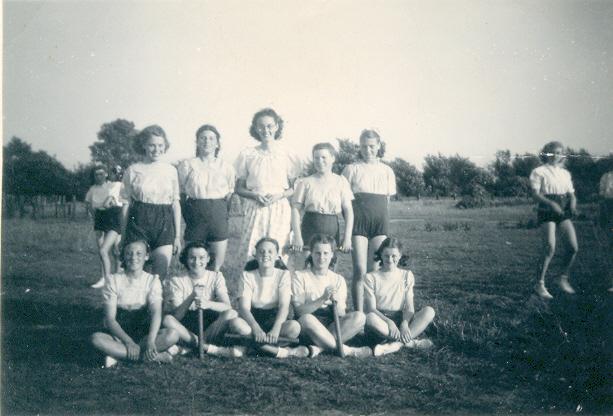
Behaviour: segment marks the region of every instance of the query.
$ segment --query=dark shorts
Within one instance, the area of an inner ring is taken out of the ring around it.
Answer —
[[[175,239],[175,230],[172,205],[149,204],[133,200],[130,206],[125,239],[125,244],[139,240],[143,240],[147,242],[152,250],[164,246],[173,244]]]
[[[194,199],[188,198],[183,205],[183,216],[186,223],[186,227],[184,237],[185,241],[220,242],[228,239],[228,216],[227,203],[225,199]]]
[[[339,244],[340,232],[339,220],[337,215],[331,215],[312,212],[305,212],[303,219],[302,218],[301,230],[303,241],[306,246],[310,245],[310,241],[315,234],[323,234],[335,238],[337,244]]]
[[[185,315],[181,321],[181,324],[187,329],[198,336],[199,330],[198,310],[188,310]],[[220,314],[219,312],[210,310],[203,310],[203,324],[204,330],[206,330],[211,324],[217,320]]]
[[[539,203],[537,210],[537,221],[539,225],[548,222],[554,222],[558,224],[565,220],[573,218],[570,209],[570,198],[566,195],[558,195],[546,194],[545,197],[559,204],[563,211],[563,213],[559,214],[553,211],[550,206],[545,204]]]
[[[354,214],[354,223],[352,233],[353,235],[366,237],[370,239],[377,236],[385,236],[389,234],[389,216],[387,196],[383,195],[364,193],[355,193],[355,198],[352,202]]]
[[[380,310],[381,313],[385,316],[390,319],[399,327],[403,320],[403,312],[402,310],[398,311],[390,311]]]
[[[275,322],[278,310],[277,308],[268,309],[264,309],[252,308],[251,312],[254,318],[260,326],[264,332],[269,332],[272,328]]]
[[[113,207],[106,209],[99,209],[95,210],[94,215],[94,230],[103,232],[114,231],[120,234],[121,230],[120,222],[121,212],[121,207]]]
[[[335,321],[334,320],[333,310],[331,306],[327,306],[329,307],[320,308],[316,310],[312,313],[326,328]]]
[[[117,308],[116,316],[116,320],[124,331],[132,338],[134,342],[138,343],[148,334],[150,323],[149,313],[147,307],[142,308],[134,311]]]

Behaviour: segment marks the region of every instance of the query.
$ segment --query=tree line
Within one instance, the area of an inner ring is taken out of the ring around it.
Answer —
[[[509,150],[496,151],[495,160],[486,167],[479,167],[468,158],[458,155],[426,155],[422,171],[402,158],[384,161],[393,169],[396,176],[398,194],[402,196],[423,197],[461,197],[478,207],[486,199],[496,197],[526,197],[530,196],[529,176],[531,171],[540,164],[539,155],[528,153],[513,155]],[[95,165],[104,165],[108,168],[118,165],[125,169],[139,159],[132,146],[138,131],[131,121],[120,119],[102,125],[94,143],[89,146],[91,159],[88,164],[80,164],[73,170],[66,169],[55,157],[43,151],[33,151],[28,143],[15,136],[3,148],[3,193],[16,196],[57,195],[68,197],[76,196],[81,201],[92,183],[92,170]],[[582,201],[589,201],[597,195],[599,179],[604,173],[613,170],[613,153],[603,157],[594,157],[585,149],[569,149],[566,167],[571,173],[578,198]],[[337,139],[339,152],[334,168],[334,173],[340,173],[345,166],[359,159],[359,144],[349,139]]]

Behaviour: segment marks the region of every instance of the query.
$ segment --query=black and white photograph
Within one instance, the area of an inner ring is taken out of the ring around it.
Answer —
[[[613,415],[613,0],[3,0],[2,5],[2,181],[0,315],[0,412],[4,415],[474,415]]]

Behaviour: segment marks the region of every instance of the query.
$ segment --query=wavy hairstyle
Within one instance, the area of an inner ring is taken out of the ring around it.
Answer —
[[[215,156],[217,157],[220,151],[221,147],[221,136],[219,132],[216,128],[215,126],[208,124],[204,124],[198,128],[195,134],[196,138],[196,142],[197,141],[200,134],[206,131],[210,131],[214,133],[216,135],[218,146],[215,152]],[[196,156],[199,157],[200,155],[198,152],[198,148],[196,145]]]
[[[251,136],[258,141],[262,141],[257,131],[256,125],[257,121],[260,117],[268,116],[272,117],[275,121],[278,127],[277,131],[275,134],[275,140],[279,140],[282,136],[283,129],[284,123],[283,119],[271,108],[265,108],[255,113],[252,119],[251,125],[249,131]]]
[[[134,139],[133,143],[133,147],[136,153],[142,156],[146,155],[145,151],[145,147],[149,140],[154,136],[163,137],[165,144],[165,151],[169,150],[170,144],[168,139],[164,130],[158,125],[152,125],[146,127],[137,134]]]
[[[376,138],[380,146],[380,147],[377,153],[377,157],[382,158],[385,153],[386,144],[382,141],[378,132],[374,129],[363,129],[359,137],[360,144],[362,140],[365,139]],[[364,160],[361,152],[358,152],[358,156],[360,160]]]
[[[331,248],[332,254],[332,258],[329,265],[329,269],[334,269],[337,260],[336,253],[336,249],[337,247],[335,238],[331,236],[324,234],[314,234],[309,243],[309,247],[312,253],[313,248],[315,244],[329,244]],[[305,261],[305,267],[308,268],[313,266],[313,261],[312,254],[309,254]]]

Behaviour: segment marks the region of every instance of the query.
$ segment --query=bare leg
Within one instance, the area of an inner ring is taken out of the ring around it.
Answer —
[[[342,341],[344,343],[348,341],[364,329],[366,319],[364,313],[355,311],[357,312],[350,312],[341,317],[340,318]],[[330,324],[327,330],[331,333],[335,333],[334,328],[334,324]]]
[[[98,248],[99,254],[100,256],[100,251],[102,246],[104,242],[105,233],[102,231],[95,230],[95,235],[96,243]],[[101,272],[100,276],[102,277],[106,276],[105,269],[104,260],[100,257],[101,263]]]
[[[217,341],[219,341],[228,329],[231,321],[238,317],[237,311],[230,309],[221,313],[217,319],[205,330],[204,334],[204,338],[207,343],[214,343]]]
[[[424,308],[415,313],[413,317],[409,323],[409,329],[412,337],[417,338],[428,326],[434,318],[435,312],[433,308],[429,306],[425,306]]]
[[[115,243],[118,236],[116,232],[111,230],[103,234],[102,243],[99,247],[99,254],[103,265],[104,277],[108,279],[112,272],[112,268],[111,257],[110,253]]]
[[[101,332],[95,332],[91,337],[91,342],[95,348],[102,352],[105,355],[110,356],[116,359],[125,360],[127,359],[127,351],[125,345],[120,341],[115,338],[109,334]]]
[[[166,278],[172,255],[173,245],[166,245],[164,246],[158,247],[152,251],[151,255],[152,269],[152,273],[158,275],[162,281]]]
[[[537,273],[537,283],[544,285],[546,274],[550,263],[555,253],[556,237],[555,233],[556,229],[556,226],[554,222],[546,222],[541,225],[542,241],[542,254]]]
[[[214,258],[213,269],[215,271],[219,271],[224,264],[227,247],[228,240],[224,240],[222,241],[214,242],[210,242],[209,245]]]
[[[571,220],[564,220],[559,226],[562,233],[566,236],[567,250],[565,270],[564,274],[570,277],[570,271],[575,260],[578,250],[578,245],[575,228]]]
[[[198,344],[198,337],[190,331],[180,322],[172,315],[165,315],[163,319],[162,325],[166,328],[173,329],[178,334],[179,340],[191,347],[196,347]]]
[[[386,322],[373,312],[371,312],[366,315],[366,328],[371,331],[383,338],[390,339],[389,334],[389,328]]]
[[[352,257],[353,265],[352,288],[351,286],[352,294],[353,306],[356,311],[363,311],[363,302],[364,292],[363,283],[365,275],[367,271],[368,257],[368,239],[363,236],[354,235],[352,238]]]
[[[311,314],[305,314],[300,317],[298,321],[300,324],[305,335],[309,337],[315,345],[325,350],[332,350],[336,348],[335,338],[332,334],[316,317]]]
[[[155,342],[156,350],[160,352],[166,351],[169,347],[177,343],[179,339],[179,334],[175,330],[167,328],[161,328],[158,332]],[[141,348],[142,350],[145,346],[146,339],[141,340]]]

